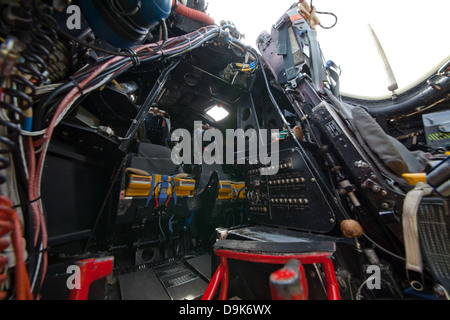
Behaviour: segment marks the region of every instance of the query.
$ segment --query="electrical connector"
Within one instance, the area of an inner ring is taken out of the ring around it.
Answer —
[[[13,74],[15,66],[19,62],[21,53],[24,49],[24,44],[16,38],[10,35],[0,46],[0,74],[3,76],[9,76]]]
[[[105,126],[100,126],[97,128],[99,132],[104,133],[108,135],[110,137],[114,136],[115,134],[112,128]]]

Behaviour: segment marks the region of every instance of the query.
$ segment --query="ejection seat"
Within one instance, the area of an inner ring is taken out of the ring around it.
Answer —
[[[378,157],[392,172],[398,176],[408,173],[419,173],[424,170],[428,161],[427,157],[421,151],[413,152],[409,151],[403,144],[393,137],[388,135],[368,112],[361,107],[352,107],[351,113],[355,127],[360,132],[362,137],[370,148]]]
[[[137,153],[129,154],[128,161],[122,174],[122,179],[120,195],[120,200],[127,200],[119,206],[118,218],[128,215],[131,220],[135,217],[127,210],[131,202],[143,204],[145,209],[155,205],[155,198],[158,206],[162,204],[167,206],[172,199],[176,203],[180,197],[193,196],[195,185],[195,181],[191,175],[184,173],[181,167],[173,163],[171,159],[171,149],[164,146],[148,143],[140,143]],[[158,202],[164,200],[164,204]]]
[[[183,223],[188,220],[192,213],[188,209],[191,205],[195,189],[195,182],[194,177],[183,172],[182,168],[174,164],[171,159],[171,148],[146,142],[141,142],[138,147],[137,152],[128,154],[125,166],[121,174],[120,192],[115,224],[118,231],[115,233],[124,238],[116,240],[121,244],[126,242],[135,249],[135,264],[140,265],[160,260],[161,245],[170,249],[171,242],[183,227]]]
[[[162,206],[162,210],[167,209],[183,221],[183,230],[187,232],[192,226],[195,228],[194,233],[201,239],[210,239],[216,227],[223,224],[223,210],[226,206],[226,202],[233,202],[238,196],[242,199],[245,193],[241,192],[244,187],[244,183],[238,183],[226,180],[227,176],[223,171],[221,165],[175,165],[171,158],[171,149],[167,147],[148,143],[140,143],[137,153],[129,155],[130,159],[124,171],[121,192],[121,199],[119,207],[118,220],[132,224],[132,220],[144,218],[156,209]]]
[[[424,262],[426,263],[436,283],[435,291],[445,292],[444,296],[448,299],[450,288],[450,256],[449,252],[450,244],[450,222],[448,218],[450,210],[450,204],[449,199],[450,157],[432,163],[422,151],[412,152],[394,138],[386,134],[369,113],[360,107],[352,107],[351,113],[355,127],[360,133],[369,147],[396,176],[403,177],[406,184],[414,186],[413,190],[407,190],[403,203],[402,218],[403,239],[405,247],[406,261],[405,266],[408,277],[411,282],[411,288],[410,292],[414,294],[415,290],[419,290],[415,286],[423,287]],[[438,291],[436,291],[436,286],[440,286]]]

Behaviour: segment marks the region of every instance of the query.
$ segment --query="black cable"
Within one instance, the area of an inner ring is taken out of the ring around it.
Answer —
[[[146,98],[144,102],[139,110],[134,122],[128,131],[126,137],[133,137],[137,132],[141,126],[150,108],[161,91],[162,90],[172,71],[177,67],[181,60],[177,59],[164,69],[160,74],[154,86]],[[131,141],[128,139],[127,141],[123,141],[121,145],[119,146],[119,150],[126,152]]]
[[[371,243],[377,248],[384,252],[385,253],[403,262],[404,262],[407,260],[403,257],[399,256],[384,248],[378,244],[373,240],[365,233],[363,233],[363,236]]]
[[[264,68],[260,60],[260,64],[265,81],[268,91],[268,93],[272,102],[280,115],[280,116],[287,127],[297,145],[298,145],[301,151],[304,151],[300,143],[296,138],[294,133],[287,122],[282,113],[281,110],[271,92],[270,87]],[[402,261],[405,261],[405,259],[395,254],[378,244],[373,240],[364,232],[364,237],[375,246],[382,251]],[[347,214],[344,208],[341,207],[338,202],[337,206],[341,211],[343,218],[347,217]],[[333,198],[333,195],[329,189],[325,188],[330,194]],[[309,164],[309,165],[315,172],[315,168]],[[304,157],[305,161],[308,157]]]
[[[320,175],[313,163],[311,163],[308,156],[305,152],[303,147],[296,137],[296,136],[290,125],[287,121],[282,112],[271,91],[269,83],[264,68],[264,66],[261,59],[259,59],[260,66],[262,70],[261,70],[264,77],[265,82],[268,92],[270,98],[273,104],[281,118],[285,126],[288,130],[290,134],[297,146],[304,161],[308,168],[316,177],[320,177]],[[323,188],[332,200],[334,196],[330,189],[321,183],[320,184],[321,179],[317,179],[318,187],[324,193]],[[345,219],[346,215],[347,215],[345,209],[339,205],[339,202],[333,204],[335,204],[338,211],[340,213],[341,219]]]
[[[112,196],[112,192],[119,178],[123,168],[127,163],[128,159],[128,155],[126,155],[117,169],[116,173],[113,179],[109,189],[106,195],[101,208],[92,229],[84,250],[84,253],[87,253],[93,237],[94,236],[99,223],[107,204],[108,199]]]
[[[98,47],[90,44],[70,34],[65,32],[59,28],[57,23],[55,19],[47,13],[43,13],[40,9],[38,4],[34,3],[34,8],[40,18],[43,18],[41,22],[48,27],[55,31],[62,36],[66,38],[76,42],[81,45],[87,48],[93,49],[93,50],[109,54],[109,55],[136,58],[149,56],[149,52],[138,54],[114,51]],[[168,38],[168,31],[166,23],[164,19],[160,23],[160,27],[162,30],[163,38],[163,42],[152,52],[154,53],[158,52],[163,46]]]
[[[163,239],[162,238],[163,242],[166,242],[167,239],[165,234],[162,228],[161,223],[161,215],[159,215],[159,221],[158,219],[159,228],[161,232]]]
[[[33,121],[33,130],[37,131],[42,129],[44,125],[43,120],[44,122],[46,111],[45,107],[49,104],[56,100],[57,97],[70,91],[73,87],[73,83],[69,82],[65,84],[54,90],[43,99],[41,99],[40,103],[35,107]]]
[[[336,26],[338,22],[338,18],[337,15],[334,14],[330,12],[322,12],[316,11],[317,14],[321,14],[330,15],[334,17],[335,18],[335,22],[332,26],[328,27],[325,27],[321,24],[318,25],[324,29],[331,29]]]
[[[138,54],[132,54],[124,52],[119,52],[113,51],[95,46],[88,43],[72,35],[61,30],[57,25],[56,21],[50,16],[46,14],[41,14],[41,16],[46,18],[53,22],[53,26],[45,20],[43,23],[57,31],[58,34],[65,38],[76,42],[84,47],[92,49],[96,51],[106,53],[110,55],[117,56],[137,58],[142,57],[146,57],[151,53],[147,52]],[[160,50],[163,44],[158,46],[157,51],[152,51],[155,53]],[[165,21],[161,22],[164,27]]]
[[[59,104],[59,100],[64,97],[61,97],[56,100],[58,96],[61,96],[74,88],[74,84],[73,81],[69,81],[64,85],[54,91],[42,101],[36,109],[37,110],[34,125],[34,130],[41,130],[45,124],[45,120],[50,118],[53,112]],[[130,69],[133,65],[126,67],[135,57],[127,57],[127,58],[117,62],[106,69],[97,77],[85,86],[85,90],[93,86],[97,83],[101,81],[107,76],[120,70],[121,71],[114,76],[114,79]],[[212,32],[206,39],[202,38],[197,39],[193,44],[194,48],[204,42],[216,36]],[[84,71],[82,74],[77,77],[73,77],[77,82],[81,82],[90,74],[89,70]],[[174,55],[180,52],[184,52],[183,44],[187,44],[188,40],[186,40],[177,45],[181,47],[181,49],[174,52],[170,55]],[[155,55],[141,60],[146,62],[155,60],[160,58],[162,55]],[[167,38],[168,33],[163,32],[164,39],[163,40]],[[54,101],[53,105],[49,108],[46,108],[48,104],[52,103]],[[95,70],[95,67],[91,68]]]
[[[13,209],[22,208],[24,208],[36,202],[41,200],[41,197],[38,198],[30,201],[29,201],[25,203],[23,203],[16,205],[12,206]]]
[[[36,115],[34,123],[34,130],[40,130],[45,124],[45,120],[49,118],[58,105],[56,98],[61,95],[73,89],[73,82],[69,82],[57,89],[44,99],[40,103],[36,109]],[[122,71],[114,76],[117,77],[128,70],[132,65],[125,68],[128,63],[134,59],[137,59],[139,55],[128,54],[126,58],[110,66],[91,82],[84,87],[88,88],[103,80],[107,76],[120,70]],[[215,33],[217,29],[210,29],[205,35],[194,41],[190,47],[192,49],[209,40],[217,36]],[[163,29],[162,36],[162,44],[155,50],[160,50],[167,41],[168,36],[167,26],[163,20],[162,25]],[[184,52],[186,44],[192,42],[189,38],[176,45],[181,48],[171,53],[171,56]],[[85,70],[79,75],[73,77],[76,82],[80,82],[90,74],[90,70],[95,69],[95,66],[86,70]],[[146,58],[140,60],[143,62],[153,61],[161,58],[163,54],[157,55],[159,54],[150,55],[146,52]],[[47,105],[51,103],[55,100],[54,105],[47,109]],[[105,57],[101,59],[107,59],[111,57]]]
[[[128,12],[122,11],[124,10],[121,4],[116,0],[109,0],[110,3],[114,10],[119,14],[125,16],[132,16],[136,14],[141,8],[142,2],[141,0],[137,0],[136,7],[132,10]]]
[[[160,24],[162,31],[162,36],[160,40],[161,41],[162,39],[162,42],[156,50],[154,50],[154,52],[158,52],[165,44],[167,41],[169,36],[168,29],[165,19],[163,19]]]
[[[112,107],[110,105],[104,98],[102,94],[102,90],[99,90],[98,93],[99,93],[99,97],[101,101],[114,116],[119,119],[125,121],[130,121],[130,119],[125,118],[116,113]]]
[[[242,216],[239,204],[240,198],[241,193],[248,188],[246,187],[244,187],[240,189],[237,195],[236,202],[235,201],[236,210],[239,215],[240,220],[239,224],[242,224],[243,220],[243,216]],[[234,216],[233,214],[233,218],[234,220]]]
[[[67,93],[75,87],[73,81],[68,81],[57,89],[53,91],[44,99],[40,102],[36,109],[35,119],[34,124],[34,130],[37,131],[43,129],[46,120],[51,118],[52,114],[56,109],[60,102],[64,97]],[[126,64],[130,62],[129,60],[122,60],[106,69],[105,71],[85,86],[85,90],[95,85],[99,82],[103,81],[104,78],[117,71],[124,68]],[[83,81],[90,74],[87,73],[75,78],[77,82]],[[131,66],[123,70],[114,77],[115,78],[128,70]],[[49,108],[46,107],[51,104]]]

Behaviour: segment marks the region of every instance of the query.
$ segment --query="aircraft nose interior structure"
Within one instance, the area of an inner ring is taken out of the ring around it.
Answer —
[[[208,14],[206,1],[181,0],[31,1],[0,0],[0,172],[0,299],[11,300],[351,300],[449,300],[450,283],[449,197],[450,193],[450,64],[444,61],[433,74],[406,91],[387,98],[375,99],[351,96],[341,92],[339,66],[325,59],[319,44],[320,12],[307,1],[298,1],[268,24],[270,32],[262,31],[253,47],[245,44],[242,34],[231,21],[216,21]]]

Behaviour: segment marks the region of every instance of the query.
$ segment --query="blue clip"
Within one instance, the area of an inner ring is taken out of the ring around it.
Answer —
[[[174,200],[174,205],[178,204],[177,203],[177,198],[174,182],[174,178],[176,175],[170,177],[172,192],[172,197]]]
[[[298,33],[300,37],[301,37],[306,34],[307,34],[308,30],[300,30]]]
[[[192,212],[191,216],[188,218],[186,220],[183,226],[183,230],[186,231],[190,228],[189,227],[193,220],[195,215],[195,212]]]
[[[33,123],[33,118],[31,117],[26,117],[23,124],[23,130],[26,131],[30,132],[32,131]]]
[[[168,181],[169,177],[167,176],[161,176],[160,192],[159,197],[159,202],[161,203],[165,203],[167,200],[167,196],[168,198],[167,192],[169,185]]]
[[[172,215],[170,219],[168,224],[169,230],[172,234],[173,233],[173,229],[172,220],[174,219],[174,215]]]
[[[153,196],[153,192],[155,187],[155,176],[156,175],[152,174],[152,183],[150,192],[148,196],[145,208],[149,208],[148,207]]]
[[[166,202],[168,197],[167,192],[167,190],[170,186],[172,189],[172,196],[174,200],[174,203],[176,206],[177,202],[177,197],[176,193],[175,188],[172,182],[169,181],[169,176],[161,176],[160,188],[160,192],[159,197],[158,199],[160,203],[164,203]],[[156,185],[155,176],[156,175],[152,174],[152,184],[151,189],[146,202],[145,208],[149,208],[148,207],[153,196],[153,193]],[[173,176],[172,176],[170,180],[173,180]]]
[[[171,188],[173,189],[172,192],[172,196],[174,200],[174,205],[178,204],[177,203],[177,197],[175,189],[175,187]]]

